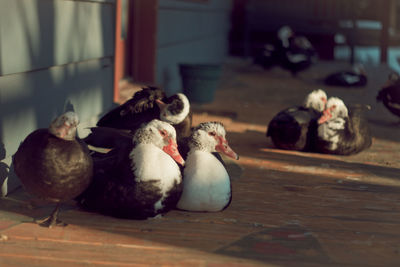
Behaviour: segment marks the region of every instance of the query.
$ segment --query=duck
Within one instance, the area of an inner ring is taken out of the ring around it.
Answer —
[[[354,65],[351,71],[341,71],[330,74],[324,79],[324,83],[327,85],[335,86],[348,87],[361,87],[366,86],[367,82],[367,76],[364,68],[361,64],[358,64]]]
[[[253,57],[253,64],[259,65],[265,69],[269,69],[274,66],[278,64],[278,55],[277,46],[271,43],[267,43],[262,46],[262,48],[258,49]]]
[[[182,193],[182,175],[179,165],[184,165],[184,161],[177,148],[176,139],[176,131],[171,124],[157,119],[153,119],[135,131],[130,145],[117,146],[107,153],[94,155],[94,176],[92,182],[86,191],[77,198],[79,204],[83,209],[119,218],[134,219],[142,220],[164,214],[175,207]]]
[[[56,204],[55,208],[51,215],[45,219],[35,221],[41,226],[52,228],[54,225],[66,226],[58,217],[61,202],[62,203],[73,199],[86,190],[91,182],[93,174],[93,161],[85,144],[77,138],[77,126],[79,122],[78,116],[75,112],[69,111],[54,119],[48,128],[44,128],[38,129],[29,134],[22,142],[13,156],[13,163],[15,172],[21,182],[28,192],[37,197]]]
[[[312,151],[316,139],[317,121],[325,108],[325,106],[327,99],[327,95],[325,91],[320,88],[309,93],[306,97],[302,106],[294,106],[281,111],[275,115],[268,125],[266,136],[270,137],[275,146],[280,149],[302,151]]]
[[[278,37],[281,42],[281,46],[278,53],[279,60],[281,67],[290,71],[293,76],[297,76],[297,73],[306,69],[316,62],[317,58],[317,54],[315,49],[309,40],[304,36],[295,34],[291,27],[287,25],[283,25],[278,31]]]
[[[318,132],[316,148],[317,152],[329,154],[349,155],[358,153],[370,147],[372,143],[372,139],[367,121],[363,114],[364,110],[368,106],[359,105],[355,105],[349,110],[341,99],[336,97],[330,97],[327,102],[326,107],[321,116],[317,121],[318,125],[317,134]]]
[[[400,81],[399,76],[397,73],[393,72],[389,74],[387,82],[383,85],[382,89],[379,91],[377,96],[376,97],[377,102],[382,102],[387,109],[393,114],[399,117],[400,117]]]
[[[230,178],[222,159],[212,154],[218,152],[238,161],[239,157],[230,147],[226,139],[226,132],[222,123],[218,122],[204,122],[194,128],[188,142],[189,151],[187,155],[186,162],[183,171],[183,192],[176,206],[179,210],[205,212],[214,212],[221,211],[227,208],[231,202],[232,198],[232,194]]]
[[[155,118],[159,117],[160,110],[156,100],[163,100],[166,96],[165,92],[160,88],[152,86],[146,86],[136,93],[123,104],[109,111],[99,119],[96,125],[102,127],[106,127],[129,130],[133,131],[139,128],[142,123],[148,122]]]
[[[132,98],[128,100],[123,104],[111,110],[101,117],[95,126],[119,129],[129,132],[134,132],[144,124],[154,119],[157,119],[168,122],[174,126],[176,130],[178,139],[189,136],[192,123],[192,112],[190,106],[190,102],[184,93],[178,93],[167,98],[163,89],[157,87],[149,86],[135,93]],[[101,144],[101,139],[97,137],[94,133],[90,133],[84,140],[87,144],[94,145],[96,144],[106,148],[109,145],[105,142]]]

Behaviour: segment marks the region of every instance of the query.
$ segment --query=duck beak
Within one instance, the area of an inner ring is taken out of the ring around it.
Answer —
[[[332,115],[329,109],[325,109],[323,112],[322,116],[319,118],[317,122],[319,123],[317,124],[322,124],[329,120],[332,116]]]
[[[232,150],[228,144],[228,142],[223,138],[218,136],[217,139],[219,140],[219,144],[215,147],[216,151],[220,152],[224,154],[229,157],[234,159],[237,160],[239,159],[239,156]]]
[[[175,161],[183,166],[185,162],[178,150],[178,147],[176,142],[171,138],[168,140],[169,144],[163,147],[163,151],[172,157]]]
[[[159,99],[156,99],[155,101],[160,110],[162,110],[168,105]]]

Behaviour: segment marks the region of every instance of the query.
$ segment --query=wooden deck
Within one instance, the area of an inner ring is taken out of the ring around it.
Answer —
[[[266,125],[276,113],[287,106],[299,104],[307,92],[322,86],[318,82],[326,73],[345,65],[340,63],[322,62],[294,79],[288,73],[278,68],[266,72],[241,60],[230,60],[225,66],[223,78],[214,103],[200,106],[194,105],[195,112],[194,123],[212,120],[221,120],[228,130],[228,139],[231,146],[241,157],[239,161],[226,160],[233,182],[233,200],[231,206],[223,212],[213,213],[200,213],[173,211],[163,217],[143,221],[121,220],[79,210],[72,202],[65,205],[60,217],[70,225],[66,227],[43,228],[32,223],[32,219],[47,215],[53,207],[44,203],[32,203],[32,197],[21,189],[0,200],[0,266],[137,266],[360,266],[400,266],[400,128],[399,119],[393,116],[380,104],[375,103],[376,92],[386,79],[388,72],[386,67],[367,67],[370,80],[367,88],[348,89],[324,87],[329,94],[341,97],[348,103],[360,102],[370,104],[373,110],[368,115],[374,138],[372,148],[353,156],[337,156],[276,150],[265,136]]]

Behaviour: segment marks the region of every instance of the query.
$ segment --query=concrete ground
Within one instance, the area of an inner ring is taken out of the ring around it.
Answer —
[[[160,218],[141,221],[116,219],[80,210],[72,202],[65,205],[60,217],[70,225],[66,227],[43,228],[32,223],[33,218],[43,217],[51,212],[52,206],[44,203],[32,205],[32,198],[21,188],[6,198],[0,200],[0,266],[134,266],[138,265],[149,266],[169,265],[178,266],[400,266],[400,119],[392,115],[380,104],[375,104],[375,94],[386,79],[390,69],[384,66],[366,66],[369,79],[368,87],[349,89],[323,86],[319,80],[332,71],[348,67],[344,62],[321,62],[294,78],[282,69],[276,68],[266,71],[241,59],[230,59],[225,65],[222,79],[213,103],[202,105],[194,104],[194,124],[204,121],[217,120],[223,122],[228,131],[227,137],[231,146],[240,156],[240,161],[227,160],[227,167],[232,179],[233,201],[227,210],[215,213],[200,213],[173,211]],[[265,135],[268,122],[279,111],[289,106],[300,104],[308,91],[323,87],[329,95],[341,97],[346,103],[363,103],[371,105],[372,109],[367,114],[374,137],[372,147],[354,156],[339,156],[278,150]]]

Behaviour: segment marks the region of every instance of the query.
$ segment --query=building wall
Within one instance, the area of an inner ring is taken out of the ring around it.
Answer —
[[[168,94],[173,94],[182,90],[181,82],[178,67],[179,63],[221,63],[228,54],[228,35],[230,28],[230,14],[232,4],[230,0],[206,0],[202,1],[188,0],[159,0],[158,7],[157,29],[156,82],[166,89]]]
[[[81,135],[84,127],[91,124],[102,111],[111,107],[112,103],[114,36],[114,0],[4,0],[0,0],[0,161],[0,184],[3,195],[15,188],[19,183],[12,170],[11,157],[16,151],[21,141],[33,130],[47,127],[53,118],[67,110],[73,110],[77,112],[82,122],[78,131]]]

